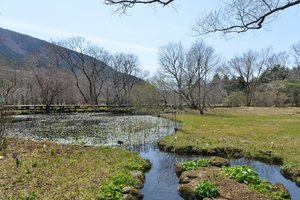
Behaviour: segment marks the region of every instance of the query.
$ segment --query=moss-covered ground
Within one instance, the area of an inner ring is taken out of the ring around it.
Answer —
[[[148,163],[135,153],[115,148],[95,147],[84,147],[69,145],[62,145],[49,142],[35,142],[27,140],[17,139],[9,139],[6,151],[0,151],[0,199],[96,199],[99,194],[100,185],[110,182],[115,175],[121,173],[128,174],[131,166],[142,166]],[[16,161],[13,157],[13,154],[19,154],[20,158],[20,166],[16,168]]]
[[[240,150],[239,154],[243,156],[264,160],[272,160],[272,158],[278,158],[281,160],[283,167],[287,169],[291,175],[293,179],[300,183],[300,108],[243,108],[219,108],[210,110],[204,115],[199,115],[195,113],[189,114],[179,114],[176,119],[182,124],[177,132],[162,139],[159,143],[161,147],[172,150],[189,148],[194,152],[201,151],[218,153],[217,149],[233,149]]]

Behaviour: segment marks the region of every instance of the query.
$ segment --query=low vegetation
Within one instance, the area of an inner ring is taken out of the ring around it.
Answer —
[[[9,139],[7,147],[5,151],[0,151],[0,199],[96,199],[102,199],[102,195],[119,197],[121,188],[126,185],[134,185],[135,181],[129,174],[133,170],[143,170],[147,162],[134,153],[124,150],[101,147],[95,148],[70,145],[61,145],[49,142],[35,142],[27,140]],[[16,157],[20,158],[18,159],[19,168],[16,166]]]
[[[207,159],[198,159],[200,160],[190,161],[186,161],[182,163],[182,166],[183,170],[196,170],[199,166],[204,167],[210,166],[209,165],[209,160]]]
[[[179,183],[178,190],[180,195],[185,199],[199,199],[219,197],[222,199],[238,199],[242,196],[246,199],[270,199],[279,200],[290,199],[290,194],[282,184],[278,183],[272,184],[264,180],[260,179],[258,173],[250,167],[244,165],[228,166],[228,160],[220,157],[213,157],[208,160],[205,159],[192,161],[187,161],[176,164],[176,173],[179,178]],[[206,165],[195,167],[198,161],[205,161]],[[222,162],[222,166],[220,162],[214,162],[217,160]],[[187,168],[186,166],[193,166]]]
[[[249,186],[250,189],[254,190],[267,195],[271,197],[272,199],[281,200],[286,199],[284,198],[290,195],[285,191],[273,191],[272,188],[272,184],[260,179],[257,172],[252,169],[252,168],[242,165],[238,165],[238,166],[227,167],[223,168],[224,171],[227,176],[236,180],[241,183],[244,183]]]
[[[265,161],[269,161],[278,162],[275,164],[282,164],[283,168],[289,171],[297,182],[300,183],[300,156],[298,147],[300,142],[300,108],[263,108],[243,107],[241,108],[220,108],[209,111],[207,115],[201,116],[194,114],[181,114],[176,117],[182,123],[180,128],[175,134],[163,138],[159,143],[160,148],[177,152],[191,153],[220,154],[230,156],[244,156]]]
[[[204,181],[204,182],[197,184],[195,188],[195,192],[196,196],[202,199],[204,199],[206,197],[212,198],[218,196],[219,192],[218,193],[218,189],[214,184],[207,180]]]

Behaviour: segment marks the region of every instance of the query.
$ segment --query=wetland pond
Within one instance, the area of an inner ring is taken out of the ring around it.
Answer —
[[[120,116],[111,115],[100,113],[68,113],[64,114],[51,114],[21,115],[15,117],[24,119],[21,122],[13,123],[9,131],[9,135],[13,137],[21,137],[36,140],[49,140],[66,144],[74,144],[88,146],[108,146],[120,148],[121,147],[136,152],[142,157],[149,160],[152,164],[151,170],[147,172],[144,186],[141,190],[144,195],[144,200],[173,200],[182,199],[177,192],[178,179],[176,176],[174,165],[179,162],[199,158],[199,156],[187,155],[179,155],[160,151],[157,146],[158,140],[163,137],[172,133],[174,129],[174,122],[170,120],[147,115]],[[293,182],[286,179],[280,174],[279,166],[269,165],[256,161],[242,158],[240,159],[234,159],[230,161],[230,165],[246,165],[251,167],[259,173],[260,178],[264,179],[272,183],[279,182],[283,184],[289,191],[293,200],[300,199],[300,188]]]

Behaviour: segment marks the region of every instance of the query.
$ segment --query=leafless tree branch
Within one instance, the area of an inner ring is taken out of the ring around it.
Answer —
[[[197,35],[202,35],[219,32],[225,34],[234,32],[239,33],[245,32],[249,30],[260,29],[264,26],[263,25],[274,20],[279,12],[289,8],[296,5],[300,4],[300,0],[254,0],[256,1],[248,0],[232,0],[223,7],[210,12],[204,15],[197,20],[196,24],[193,29]]]
[[[104,0],[104,4],[109,5],[117,6],[117,11],[119,11],[124,14],[125,14],[128,8],[132,8],[134,5],[139,4],[145,4],[149,5],[158,4],[162,5],[163,7],[168,5],[172,3],[175,0]]]

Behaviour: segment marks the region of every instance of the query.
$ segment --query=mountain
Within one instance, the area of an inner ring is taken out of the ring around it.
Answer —
[[[26,58],[32,54],[36,53],[41,66],[49,66],[53,63],[57,63],[57,58],[53,57],[53,53],[49,52],[51,51],[49,47],[51,46],[57,49],[64,50],[65,48],[50,43],[46,41],[23,34],[6,29],[0,28],[0,67],[1,64],[13,69],[17,69],[21,70],[26,68],[26,61],[25,63]],[[114,69],[108,66],[101,61],[97,60],[98,65],[106,66],[105,72],[112,76],[117,73]],[[77,52],[69,50],[72,54],[75,61],[79,57]],[[145,83],[142,79],[128,75],[136,81],[136,82],[141,83]],[[60,60],[60,67],[67,67],[67,62]],[[92,58],[89,56],[85,55],[85,58]],[[82,62],[79,59],[78,62]]]
[[[4,61],[9,61],[17,59],[17,60],[21,60],[25,58],[25,56],[35,51],[44,52],[45,52],[50,43],[47,42],[30,36],[19,33],[12,31],[6,29],[0,28],[0,58]]]

